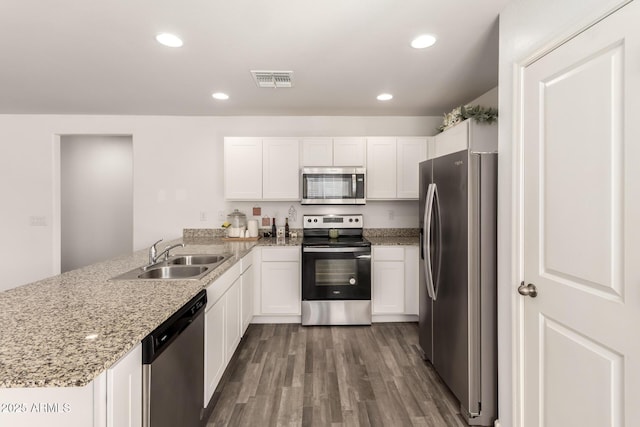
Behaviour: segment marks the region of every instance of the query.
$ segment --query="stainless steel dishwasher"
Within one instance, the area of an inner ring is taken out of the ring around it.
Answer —
[[[143,355],[143,427],[198,427],[202,424],[203,411],[204,367],[204,310],[207,300],[204,289],[142,341]]]

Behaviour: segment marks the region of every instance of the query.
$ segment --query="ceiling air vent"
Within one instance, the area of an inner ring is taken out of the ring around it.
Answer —
[[[261,88],[291,88],[293,85],[292,77],[293,73],[292,71],[260,71],[252,70],[251,73],[256,84]]]

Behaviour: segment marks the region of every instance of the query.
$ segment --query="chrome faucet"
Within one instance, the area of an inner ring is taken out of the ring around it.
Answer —
[[[152,245],[149,249],[149,261],[148,266],[150,266],[157,263],[160,258],[164,255],[164,260],[168,259],[170,254],[170,250],[171,250],[177,247],[185,247],[184,243],[175,244],[175,245],[168,246],[163,250],[159,254],[156,246],[164,239],[160,239]]]

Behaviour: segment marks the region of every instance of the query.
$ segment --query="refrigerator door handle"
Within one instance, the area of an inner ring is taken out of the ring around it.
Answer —
[[[431,267],[432,275],[432,282],[433,300],[435,301],[437,298],[440,285],[439,277],[440,273],[441,255],[441,234],[442,236],[441,227],[440,204],[439,196],[436,183],[434,184],[433,200],[432,204],[433,206],[432,210],[435,210],[436,227],[435,228],[436,231],[435,236],[430,237],[434,240],[434,245],[435,250],[434,257],[434,263]]]
[[[428,187],[425,205],[425,214],[423,220],[424,234],[424,238],[422,243],[424,247],[425,257],[423,267],[424,265],[427,290],[430,299],[435,301],[436,297],[434,289],[433,277],[431,261],[431,241],[432,237],[431,232],[431,225],[433,210],[434,199],[436,190],[436,185],[432,182]]]

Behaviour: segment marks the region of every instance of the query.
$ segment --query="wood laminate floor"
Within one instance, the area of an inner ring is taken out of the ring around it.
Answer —
[[[370,326],[304,327],[298,324],[250,325],[214,395],[215,406],[206,427],[223,426],[409,426],[462,427],[467,426],[460,417],[458,404],[430,365],[421,359],[418,348],[417,323],[383,323]]]

